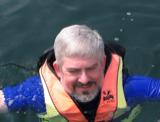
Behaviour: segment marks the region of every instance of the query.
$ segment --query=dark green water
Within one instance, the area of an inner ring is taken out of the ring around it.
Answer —
[[[160,78],[160,15],[160,0],[88,0],[44,0],[0,0],[0,65],[12,62],[18,64],[23,65],[29,68],[34,68],[38,57],[47,48],[51,46],[56,35],[62,27],[73,24],[86,24],[98,30],[106,41],[108,40],[116,42],[126,47],[126,63],[131,74],[141,74],[158,78]],[[14,84],[22,80],[34,72],[9,65],[0,67],[0,84],[5,86],[7,84]],[[135,121],[136,122],[156,122],[160,117],[159,102],[147,102],[142,105],[142,111]],[[15,113],[3,114],[0,115],[0,122],[39,122],[32,111],[24,114]]]

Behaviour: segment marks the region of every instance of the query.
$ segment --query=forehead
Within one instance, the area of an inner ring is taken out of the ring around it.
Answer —
[[[88,67],[98,64],[98,60],[99,61],[97,57],[86,58],[78,57],[65,57],[64,59],[63,57],[63,62],[62,66],[67,67]]]

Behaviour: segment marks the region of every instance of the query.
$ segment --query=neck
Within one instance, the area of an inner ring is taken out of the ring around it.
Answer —
[[[100,91],[97,95],[92,101],[88,102],[83,102],[77,101],[73,96],[72,98],[80,110],[84,115],[87,119],[88,120],[93,120],[93,122],[96,114],[96,111],[98,107],[100,99]]]

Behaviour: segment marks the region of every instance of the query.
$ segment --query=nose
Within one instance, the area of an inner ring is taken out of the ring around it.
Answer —
[[[79,78],[79,82],[81,82],[83,84],[87,84],[89,82],[89,78],[86,72],[87,71],[82,71]]]

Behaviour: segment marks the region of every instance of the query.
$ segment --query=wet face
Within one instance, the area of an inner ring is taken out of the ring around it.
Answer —
[[[97,59],[99,58],[80,58],[78,57],[70,58],[67,57],[63,59],[63,64],[60,66],[58,66],[55,62],[54,67],[56,71],[56,72],[60,79],[60,81],[66,92],[67,92],[78,100],[82,102],[88,102],[94,99],[98,93],[101,87],[102,82],[104,75],[105,58],[103,58],[101,62]]]

